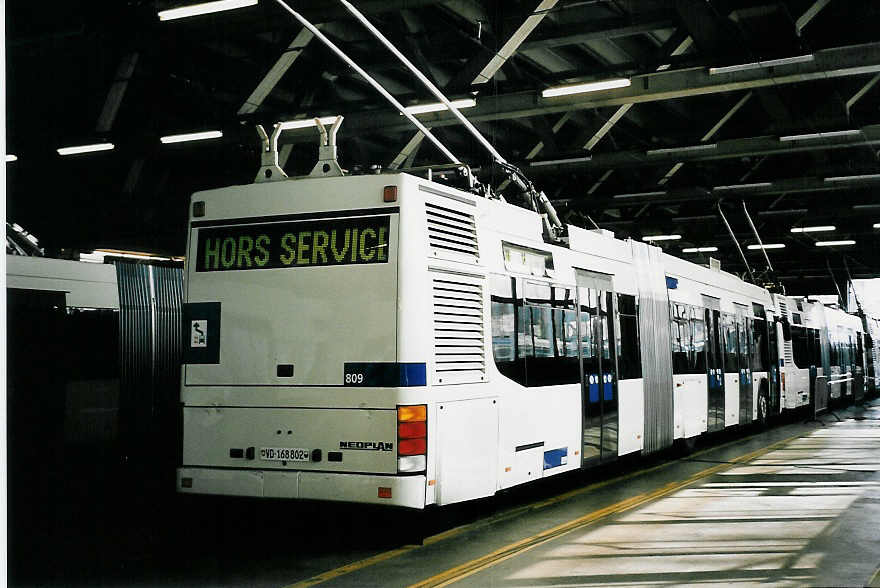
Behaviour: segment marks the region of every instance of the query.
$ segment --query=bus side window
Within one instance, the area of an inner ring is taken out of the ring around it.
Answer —
[[[616,331],[618,362],[618,380],[635,379],[642,377],[642,372],[638,326],[638,298],[632,295],[618,294],[618,322]]]
[[[738,344],[736,324],[736,320],[734,316],[729,314],[722,314],[724,337],[724,348],[725,372],[734,373],[738,372],[738,359],[737,354]]]
[[[755,318],[752,323],[753,331],[753,339],[754,347],[752,351],[751,362],[751,368],[752,372],[766,372],[769,368],[769,362],[766,329],[766,320]]]
[[[525,384],[525,373],[523,341],[517,335],[523,332],[523,322],[530,326],[528,314],[522,312],[522,299],[516,300],[516,284],[514,278],[504,276],[492,275],[490,280],[491,288],[491,309],[492,347],[495,364],[501,373],[509,378],[522,384]],[[530,353],[530,346],[524,350]]]
[[[684,305],[678,304],[672,304],[670,309],[671,315],[670,328],[671,326],[672,348],[673,373],[678,374],[684,374],[689,372],[688,354],[692,346],[691,330],[688,318],[688,310]]]
[[[693,307],[689,309],[692,315],[691,321],[692,331],[692,345],[689,351],[689,368],[688,373],[695,374],[706,374],[706,325],[703,318],[704,310],[697,307]]]

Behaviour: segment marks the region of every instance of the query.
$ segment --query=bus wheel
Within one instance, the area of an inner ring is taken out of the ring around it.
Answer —
[[[760,393],[757,404],[757,421],[760,428],[765,428],[768,426],[769,418],[769,399],[767,393]]]

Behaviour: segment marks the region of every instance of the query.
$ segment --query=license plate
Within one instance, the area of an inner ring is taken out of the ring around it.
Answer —
[[[310,461],[310,453],[309,449],[297,448],[265,447],[260,449],[260,459],[270,461],[289,461],[306,462]]]

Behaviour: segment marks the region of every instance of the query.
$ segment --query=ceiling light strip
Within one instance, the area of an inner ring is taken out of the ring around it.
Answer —
[[[729,190],[748,189],[770,187],[772,186],[772,182],[759,182],[755,183],[751,183],[732,185],[728,185],[714,186],[712,190],[720,191]]]
[[[847,136],[852,136],[861,134],[861,130],[857,129],[849,129],[851,130],[846,130],[826,132],[821,132],[805,134],[795,135],[780,136],[779,141],[783,142],[812,140],[817,139],[823,139]]]
[[[627,87],[631,85],[631,80],[626,78],[620,78],[616,79],[604,80],[595,82],[567,85],[548,88],[542,91],[542,97],[546,98],[570,95],[612,89]]]
[[[711,246],[709,247],[702,247],[686,248],[682,249],[682,253],[714,252],[718,252],[718,247]]]
[[[592,156],[586,156],[584,157],[578,157],[552,160],[534,161],[529,163],[530,167],[538,167],[562,164],[581,163],[592,161]]]
[[[63,156],[103,151],[113,150],[116,146],[112,143],[100,143],[98,144],[94,144],[77,146],[63,147],[57,149],[58,154]]]
[[[703,151],[717,149],[717,144],[702,144],[700,145],[693,145],[689,146],[655,149],[646,151],[646,155],[660,155],[674,153],[681,153]]]
[[[404,110],[411,114],[419,114],[449,110],[445,104],[437,102],[438,103],[431,103],[406,107]],[[449,104],[458,109],[462,109],[474,107],[476,106],[476,100],[472,98],[466,99],[451,100]]]
[[[826,246],[842,246],[853,245],[857,242],[853,240],[840,240],[836,241],[820,241],[815,243],[815,246],[823,247]]]
[[[824,226],[818,226],[798,227],[794,227],[790,229],[790,233],[798,233],[821,232],[825,232],[832,231],[836,230],[836,226],[830,225]]]
[[[746,249],[753,250],[758,250],[781,249],[786,247],[785,244],[777,243],[773,243],[769,244],[765,244],[761,245],[757,244],[748,245]]]
[[[665,191],[653,191],[649,192],[633,193],[622,194],[618,194],[613,196],[614,199],[623,199],[645,197],[651,197],[664,196],[668,193]]]
[[[669,235],[661,235],[643,236],[642,239],[644,241],[660,241],[679,240],[683,237],[679,234],[671,234]]]
[[[251,6],[258,4],[258,0],[220,0],[216,1],[184,6],[158,12],[159,21],[167,21],[235,9]]]
[[[223,135],[222,131],[216,130],[214,131],[209,131],[181,134],[161,137],[160,141],[164,144],[170,144],[184,142],[204,140],[217,138],[221,138]]]
[[[843,182],[852,181],[875,180],[880,180],[880,174],[866,174],[862,175],[842,176],[829,177],[825,178],[824,182]]]
[[[317,126],[314,118],[310,118],[308,119],[301,119],[281,122],[279,125],[282,130],[296,129],[313,127]],[[334,124],[338,118],[338,116],[327,116],[325,117],[317,117],[321,124],[326,126]]]

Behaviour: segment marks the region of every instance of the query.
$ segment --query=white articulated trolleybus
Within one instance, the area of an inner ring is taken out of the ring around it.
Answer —
[[[653,451],[707,432],[760,419],[803,403],[794,366],[800,367],[800,331],[808,332],[811,319],[791,319],[793,358],[778,351],[777,312],[770,294],[727,273],[673,258],[655,247],[569,226],[568,248],[544,242],[541,215],[408,174],[292,179],[195,193],[187,257],[186,314],[190,335],[182,388],[184,444],[178,487],[184,492],[375,502],[420,508],[486,496],[521,483],[641,451]],[[841,341],[854,341],[853,353],[840,349],[830,373],[855,369],[859,319],[821,306],[816,311]],[[777,374],[780,362],[790,375],[781,404]]]
[[[339,118],[329,133],[320,122],[321,159],[309,178],[287,179],[277,165],[278,124],[270,140],[263,132],[265,153],[257,183],[196,193],[192,199],[186,263],[185,323],[189,339],[182,376],[183,450],[176,483],[179,492],[380,503],[421,509],[493,495],[499,490],[639,452],[651,453],[711,431],[763,420],[793,404],[781,395],[780,367],[789,369],[780,345],[796,322],[768,291],[727,273],[670,257],[654,246],[560,223],[546,198],[488,145],[495,161],[507,170],[534,210],[508,204],[475,182],[473,176],[417,121],[407,115],[464,173],[469,185],[461,189],[409,173],[345,176],[334,158]],[[825,309],[824,329],[844,337],[860,333],[854,326],[846,333],[830,328],[843,322]],[[344,57],[317,29],[311,32]],[[311,25],[278,0],[307,27]]]

